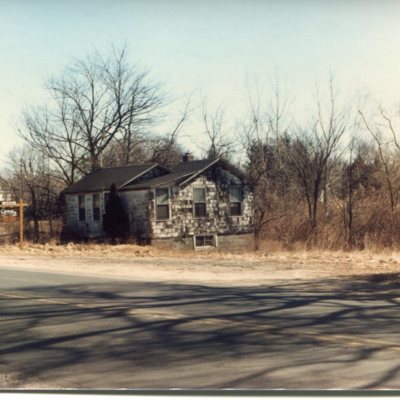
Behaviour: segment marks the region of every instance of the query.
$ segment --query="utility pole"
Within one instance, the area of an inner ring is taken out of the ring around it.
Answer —
[[[20,162],[20,190],[21,190],[19,202],[19,211],[20,219],[19,217],[20,239],[20,249],[24,248],[23,247],[24,237],[24,213],[23,192],[23,172],[22,159]]]
[[[20,223],[20,249],[24,248],[23,247],[24,235],[24,226],[23,222],[24,218],[23,219],[24,208],[24,204],[22,199],[20,199],[19,204]]]

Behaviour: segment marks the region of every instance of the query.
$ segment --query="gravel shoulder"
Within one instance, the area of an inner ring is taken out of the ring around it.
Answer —
[[[182,252],[162,251],[151,248],[132,245],[109,246],[105,245],[68,245],[64,246],[36,245],[27,245],[23,250],[15,246],[2,247],[0,251],[0,267],[43,271],[133,280],[137,281],[193,283],[209,285],[240,286],[256,286],[265,284],[275,280],[306,280],[380,274],[400,274],[400,253],[340,252],[284,252],[233,254],[213,252]]]

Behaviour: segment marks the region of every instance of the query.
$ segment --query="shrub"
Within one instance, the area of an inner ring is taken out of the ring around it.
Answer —
[[[124,208],[120,197],[118,194],[115,184],[112,184],[110,190],[110,194],[107,202],[105,206],[105,213],[103,217],[103,229],[106,234],[112,241],[114,244],[117,240],[120,241],[126,241],[129,231],[129,221]]]

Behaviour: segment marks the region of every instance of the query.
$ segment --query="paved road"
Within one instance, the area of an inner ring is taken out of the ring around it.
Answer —
[[[388,276],[384,279],[359,279],[351,282],[343,279],[307,282],[303,281],[275,282],[267,286],[249,287],[214,287],[173,283],[159,284],[5,269],[0,269],[0,387],[59,388],[193,388],[208,389],[231,388],[264,389],[311,389],[340,388],[353,389],[400,388],[400,296],[397,276]]]

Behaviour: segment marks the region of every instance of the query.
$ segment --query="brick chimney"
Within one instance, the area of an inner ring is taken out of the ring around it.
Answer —
[[[194,159],[193,155],[189,152],[186,152],[182,157],[182,161],[185,162],[193,161]]]

